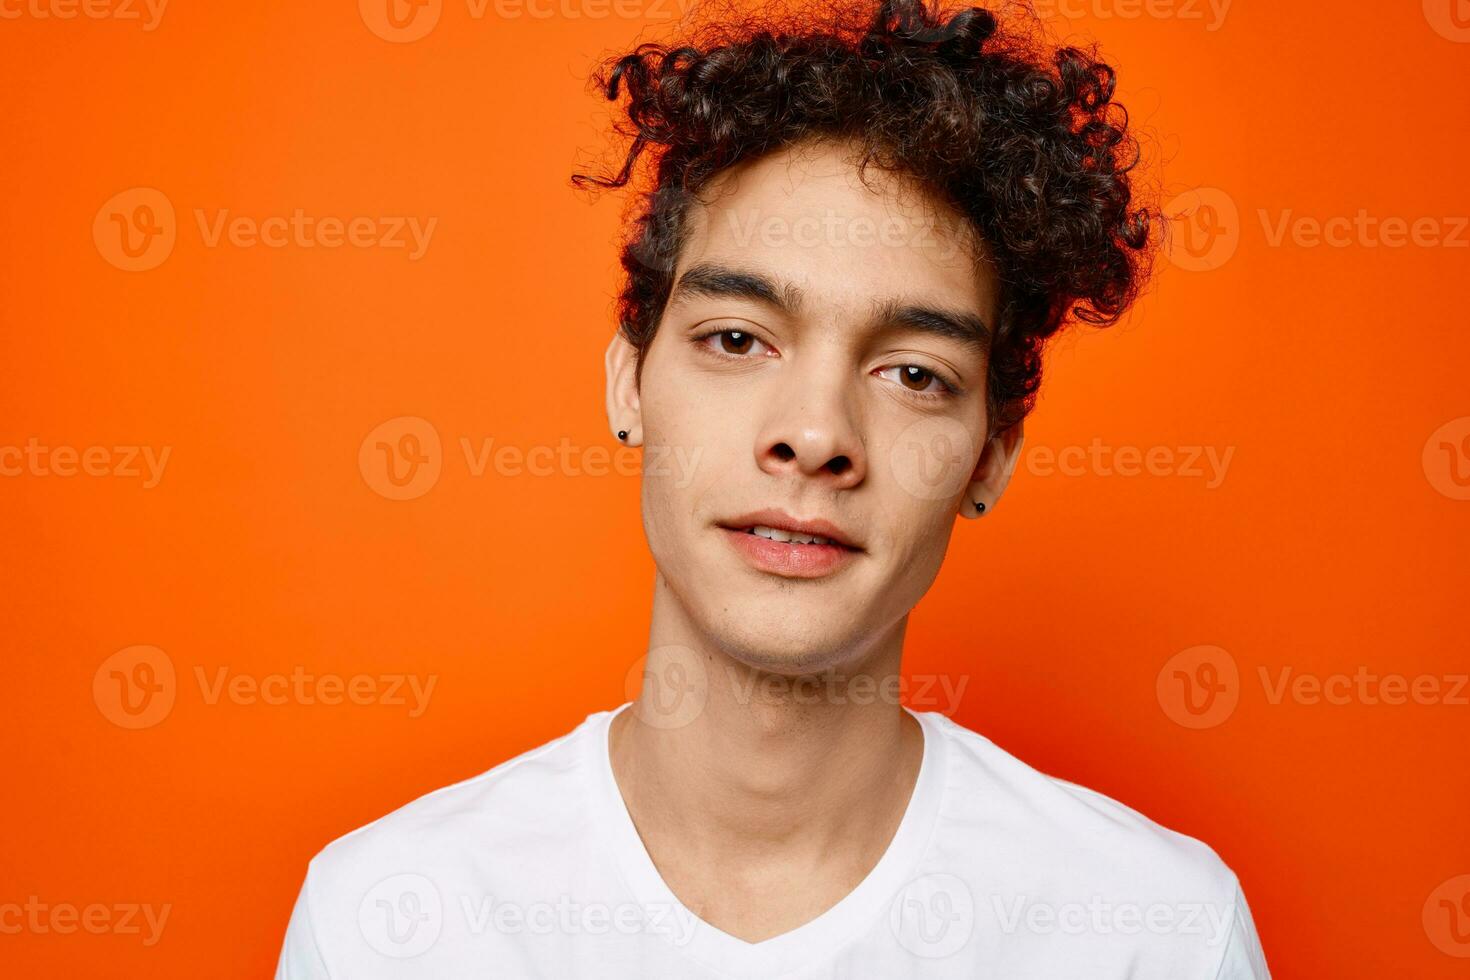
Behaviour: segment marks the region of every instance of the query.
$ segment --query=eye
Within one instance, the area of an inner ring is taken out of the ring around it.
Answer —
[[[712,332],[699,337],[696,342],[715,353],[733,357],[746,357],[768,352],[770,348],[748,331],[736,329],[725,329]]]
[[[880,369],[876,373],[881,377],[889,378],[908,390],[917,394],[936,396],[936,397],[954,393],[955,388],[936,373],[919,365],[908,364]]]

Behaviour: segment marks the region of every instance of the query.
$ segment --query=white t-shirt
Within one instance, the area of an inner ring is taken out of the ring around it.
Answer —
[[[704,923],[682,905],[658,875],[623,802],[608,759],[608,724],[627,705],[593,714],[570,733],[471,779],[437,790],[331,843],[312,859],[286,933],[276,980],[371,980],[375,978],[564,978],[714,980],[718,978],[945,978],[1030,980],[1269,980],[1268,972],[1246,901],[1234,874],[1206,844],[1168,830],[1103,795],[1041,773],[937,712],[914,712],[925,736],[922,764],[910,801],[886,853],[861,883],[827,912],[791,931],[754,944]]]

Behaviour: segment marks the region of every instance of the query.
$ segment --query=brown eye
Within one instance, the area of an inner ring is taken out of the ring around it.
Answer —
[[[904,386],[916,391],[924,391],[934,378],[933,373],[913,365],[906,365],[900,368],[900,380]]]
[[[720,337],[721,348],[727,353],[739,355],[748,353],[755,339],[748,333],[734,330],[721,332]]]

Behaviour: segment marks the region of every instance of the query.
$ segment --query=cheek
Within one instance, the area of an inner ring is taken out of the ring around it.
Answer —
[[[941,501],[929,505],[921,512],[912,514],[909,524],[902,531],[908,535],[907,565],[922,574],[931,575],[936,571],[944,556],[953,527],[953,516]]]
[[[888,479],[881,488],[880,499],[884,501],[878,512],[892,516],[884,523],[887,548],[894,560],[890,573],[896,581],[906,583],[896,591],[915,603],[934,580],[943,561],[955,523],[956,504],[948,499],[927,499],[910,494],[887,474]]]
[[[685,387],[674,379],[660,378],[656,386],[645,381],[646,392],[640,405],[644,442],[642,462],[641,500],[646,533],[651,551],[660,562],[673,562],[696,545],[708,522],[722,515],[713,511],[721,488],[727,487],[732,435],[728,420],[705,399],[686,396]]]

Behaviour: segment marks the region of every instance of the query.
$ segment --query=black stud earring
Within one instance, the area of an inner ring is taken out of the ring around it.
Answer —
[[[620,441],[625,441],[628,434],[627,430],[618,430],[617,436]]]
[[[976,501],[975,505],[977,512],[977,516],[981,516],[985,513],[986,507],[985,502]]]

